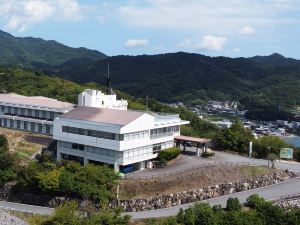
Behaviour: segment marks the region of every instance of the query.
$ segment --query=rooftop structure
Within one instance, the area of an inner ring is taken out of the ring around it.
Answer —
[[[12,93],[8,93],[10,94],[0,94],[0,104],[2,105],[19,106],[25,108],[35,108],[49,110],[63,113],[69,110],[74,108],[74,104],[69,103],[56,100],[56,99],[49,98],[41,96],[25,96]]]
[[[78,107],[61,116],[63,118],[73,119],[78,120],[83,120],[91,122],[103,123],[119,125],[123,126],[129,123],[143,115],[146,112],[130,111],[123,111],[119,110],[107,109],[88,107],[78,106]]]
[[[109,90],[108,94],[104,94],[103,92],[97,90],[87,89],[79,95],[78,100],[78,106],[83,106],[99,108],[115,109],[120,110],[127,110],[128,103],[126,100],[120,99],[122,100],[117,100],[117,96],[109,87],[108,91]]]

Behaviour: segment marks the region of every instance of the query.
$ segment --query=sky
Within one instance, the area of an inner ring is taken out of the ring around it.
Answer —
[[[300,59],[300,0],[0,0],[0,29],[20,37],[25,37],[29,36],[38,37],[48,40],[55,40],[71,47],[84,47],[100,51],[110,56],[115,55],[127,55],[156,54],[181,51],[197,53],[212,56],[247,57],[257,55],[268,55],[276,52],[288,57]]]

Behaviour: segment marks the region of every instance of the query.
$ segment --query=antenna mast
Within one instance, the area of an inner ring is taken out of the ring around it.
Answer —
[[[106,93],[107,95],[111,95],[112,93],[110,82],[110,69],[109,64],[108,62],[107,75],[107,88]]]

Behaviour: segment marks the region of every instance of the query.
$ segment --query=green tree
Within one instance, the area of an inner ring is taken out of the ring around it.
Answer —
[[[240,203],[238,198],[237,197],[235,198],[231,197],[227,200],[226,209],[231,211],[235,210],[237,211],[241,210],[242,206]]]
[[[196,204],[194,208],[195,218],[195,225],[217,225],[216,220],[215,214],[214,213],[212,209],[208,204],[204,204],[200,203],[201,204]]]
[[[220,131],[216,134],[214,138],[214,142],[216,143],[216,147],[220,149],[223,149],[236,151],[242,153],[248,153],[248,150],[249,142],[253,140],[254,136],[252,135],[251,130],[243,127],[243,125],[240,120],[236,119],[237,120],[234,120],[231,127],[230,128],[226,128]]]
[[[37,173],[36,177],[38,185],[39,188],[45,191],[56,192],[58,192],[60,189],[60,179],[61,171],[64,169],[62,168],[58,168],[53,170],[42,172]]]
[[[274,136],[263,136],[253,141],[253,151],[255,156],[259,158],[265,158],[267,157],[269,152],[274,154],[279,155],[280,151],[281,148],[288,147],[288,143],[287,145],[281,138]]]
[[[0,135],[0,187],[4,185],[7,182],[16,179],[16,168],[17,170],[16,158],[13,154],[9,152],[8,142],[6,136],[1,134]]]

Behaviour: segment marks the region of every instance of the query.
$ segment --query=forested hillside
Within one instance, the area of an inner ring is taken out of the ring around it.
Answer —
[[[89,63],[97,61],[107,57],[107,56],[100,52],[94,50],[90,50],[85,48],[72,48],[64,45],[52,40],[51,41],[47,41],[40,38],[35,38],[29,37],[23,38],[15,37],[7,33],[0,30],[0,65],[10,65],[22,67],[27,68],[33,68],[42,70],[47,71],[51,73],[55,71],[60,67],[64,67],[64,65],[74,65],[80,62],[89,62]]]
[[[273,106],[285,108],[300,105],[300,60],[287,58],[278,54],[273,54],[269,56],[257,56],[250,58],[210,57],[202,55],[182,52],[153,55],[127,56],[118,56],[108,57],[99,52],[81,48],[71,48],[54,41],[47,41],[37,38],[18,38],[4,32],[0,31],[0,65],[13,65],[17,67],[29,68],[41,71],[49,75],[56,75],[80,83],[94,82],[105,85],[107,73],[107,64],[110,63],[110,73],[114,87],[133,96],[140,97],[149,96],[160,101],[169,102],[182,101],[186,103],[197,103],[209,100],[240,100],[247,109]]]
[[[64,77],[79,82],[86,82],[95,81],[104,84],[105,80],[107,64],[109,61],[111,69],[111,76],[114,82],[115,87],[134,96],[143,96],[148,95],[161,101],[169,102],[176,101],[193,102],[195,103],[208,100],[239,100],[248,104],[251,99],[251,104],[267,105],[272,104],[286,106],[292,106],[296,104],[300,104],[300,61],[292,59],[288,59],[276,54],[264,57],[243,58],[209,57],[197,54],[181,53],[166,54],[149,56],[145,55],[139,56],[115,56],[97,62],[90,65],[64,68],[60,72]]]

